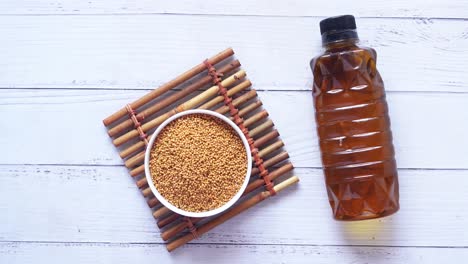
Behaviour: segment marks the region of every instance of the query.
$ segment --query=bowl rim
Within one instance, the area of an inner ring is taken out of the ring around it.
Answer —
[[[216,112],[210,110],[194,109],[192,110],[187,110],[177,113],[166,120],[155,130],[150,139],[146,148],[144,162],[145,176],[152,192],[161,203],[170,210],[178,214],[189,217],[207,217],[222,213],[228,209],[238,201],[247,187],[249,181],[252,168],[252,163],[251,150],[247,139],[240,129],[235,123],[225,116]],[[151,150],[158,135],[169,123],[183,116],[191,115],[194,114],[204,114],[216,117],[231,126],[241,139],[245,148],[247,159],[247,171],[242,186],[234,196],[226,203],[220,207],[209,211],[199,212],[192,212],[183,210],[173,205],[164,198],[158,191],[154,185],[149,167],[150,156]]]

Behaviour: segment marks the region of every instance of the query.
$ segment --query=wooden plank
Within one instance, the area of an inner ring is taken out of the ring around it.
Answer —
[[[284,192],[220,226],[202,237],[197,243],[321,245],[437,246],[468,246],[468,210],[463,210],[468,199],[467,170],[400,170],[401,210],[393,216],[379,220],[355,222],[339,222],[332,219],[327,199],[321,169],[296,169],[293,173],[301,178],[299,185]],[[161,243],[160,235],[150,211],[135,184],[123,167],[85,166],[0,166],[0,207],[3,213],[0,219],[0,241],[106,242]]]
[[[210,263],[214,260],[224,263],[248,264],[255,263],[332,263],[354,264],[363,263],[422,263],[426,264],[447,262],[454,263],[458,260],[468,258],[468,250],[459,248],[393,248],[371,247],[321,246],[260,245],[187,245],[175,252],[167,253],[164,246],[159,244],[130,244],[120,243],[116,244],[96,243],[40,243],[2,242],[0,246],[0,262],[14,264],[51,263],[87,264],[102,263],[155,263],[155,259],[159,263]]]
[[[365,17],[432,17],[455,18],[466,18],[467,2],[462,0],[441,1],[443,0],[431,1],[416,0],[412,1],[390,1],[378,0],[370,2],[366,0],[356,0],[351,4],[347,1],[342,0],[336,1],[331,5],[324,1],[297,0],[292,3],[278,0],[274,1],[263,0],[257,1],[238,1],[230,0],[222,1],[206,0],[202,2],[185,0],[179,1],[117,1],[103,0],[99,1],[61,0],[57,1],[51,0],[20,1],[10,0],[3,0],[0,5],[0,14],[142,14],[153,13],[162,14],[166,13],[173,14],[203,14],[269,16],[275,15],[284,16],[330,16],[349,13]]]
[[[310,90],[312,81],[309,60],[321,52],[318,24],[321,18],[311,17],[199,16],[171,15],[82,15],[76,16],[0,16],[0,34],[3,38],[0,50],[0,88],[86,88],[149,89],[161,85],[202,60],[229,46],[233,47],[253,83],[260,87],[276,90]],[[439,91],[468,92],[468,69],[465,65],[468,58],[468,37],[465,20],[388,19],[358,19],[359,32],[364,44],[376,48],[379,55],[378,65],[386,83],[387,91]]]
[[[102,123],[102,119],[129,102],[143,95],[146,91],[93,91],[83,90],[79,91],[47,90],[0,90],[0,113],[7,113],[0,120],[0,127],[2,134],[0,145],[6,155],[1,155],[0,164],[74,164],[119,165],[123,163],[111,142]],[[444,93],[392,93],[388,94],[398,164],[400,168],[467,168],[468,152],[468,142],[465,138],[466,124],[463,120],[468,120],[468,112],[464,110],[468,98],[468,94]],[[316,134],[311,94],[306,92],[259,92],[259,95],[276,126],[296,167],[320,167],[321,163]]]

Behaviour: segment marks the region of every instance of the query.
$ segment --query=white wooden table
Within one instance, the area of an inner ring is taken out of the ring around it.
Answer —
[[[0,263],[349,263],[463,263],[468,256],[468,95],[468,4],[467,0],[435,1],[339,1],[335,3],[308,1],[188,1],[2,0],[0,7]],[[101,120],[125,104],[228,46],[233,47],[280,132],[301,180],[299,185],[266,202],[170,254],[166,250],[149,210],[107,136]],[[363,44],[375,47],[379,55],[378,66],[385,80],[400,174],[401,210],[394,216],[373,221],[345,223],[332,220],[323,181],[313,114],[309,60],[320,52],[319,21],[325,17],[345,13],[356,14],[359,31]]]

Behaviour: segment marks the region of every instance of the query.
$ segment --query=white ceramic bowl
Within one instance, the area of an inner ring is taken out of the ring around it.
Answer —
[[[218,214],[230,208],[241,196],[248,184],[252,167],[252,160],[250,152],[251,152],[247,139],[237,125],[228,118],[216,112],[207,110],[188,110],[179,113],[169,118],[158,127],[151,137],[145,153],[145,173],[150,189],[158,200],[165,206],[172,211],[183,216],[194,217],[206,217]],[[216,118],[220,119],[231,126],[236,132],[243,142],[246,151],[247,159],[247,170],[243,184],[236,194],[227,203],[220,207],[213,210],[202,212],[189,212],[176,207],[166,200],[158,191],[153,182],[149,167],[150,155],[154,142],[158,135],[167,124],[180,117],[191,114],[204,114],[216,117]]]

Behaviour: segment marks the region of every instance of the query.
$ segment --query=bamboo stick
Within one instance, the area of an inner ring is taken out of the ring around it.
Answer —
[[[153,194],[150,188],[147,188],[142,191],[144,197],[147,197]]]
[[[238,97],[232,101],[233,105],[236,107],[240,105],[257,96],[256,90],[250,90],[250,91]],[[225,114],[229,112],[229,107],[228,107],[224,105],[214,111],[219,112],[217,113]],[[231,95],[227,94],[230,96],[233,96]]]
[[[294,167],[293,167],[292,163],[288,162],[287,162],[279,168],[269,173],[269,176],[271,180],[272,181],[288,172],[292,171]],[[249,184],[244,192],[245,193],[249,193],[265,184],[265,181],[261,178],[259,178],[249,183]]]
[[[187,226],[186,227],[186,222],[182,222],[178,224],[161,233],[161,236],[164,241],[166,241],[177,234],[179,232],[184,230]],[[293,169],[293,167],[291,163],[287,163],[289,164],[286,164],[280,168],[270,173],[270,178],[272,181],[277,178]],[[265,182],[261,179],[257,180],[252,183],[250,183],[242,195],[242,197],[246,195],[262,185]],[[202,219],[200,218],[195,218],[198,220],[195,222],[192,220],[193,225],[194,224],[200,220]],[[261,181],[261,183],[260,184],[257,182]]]
[[[276,138],[279,137],[279,133],[276,129],[274,130],[273,130],[261,137],[256,140],[255,139],[254,146],[257,148],[266,144],[267,142]]]
[[[266,139],[267,141],[279,136],[279,134],[276,129],[273,131],[272,131],[266,135],[260,138],[255,141],[254,144],[256,147],[264,145],[262,144]],[[243,116],[254,110],[262,105],[261,101],[257,101],[243,108],[239,111],[239,116]],[[146,177],[144,177],[139,180],[136,183],[139,188],[145,187],[147,186],[147,182]],[[260,144],[256,142],[258,141],[257,140],[260,140]]]
[[[166,241],[178,234],[180,232],[184,230],[187,226],[187,222],[183,221],[171,227],[161,233],[161,238],[165,241]],[[190,219],[193,225],[201,221],[204,218],[192,218]]]
[[[261,105],[262,107],[262,102],[258,100],[254,102],[243,108],[239,110],[239,116],[243,117],[244,116],[250,112],[251,112],[260,107]],[[231,117],[229,118],[232,120],[235,118]]]
[[[272,153],[274,151],[279,149],[284,146],[284,142],[280,140],[259,151],[258,155],[262,158],[268,153]]]
[[[243,122],[245,127],[248,127],[261,120],[267,117],[268,117],[268,112],[265,110],[264,110],[260,112],[247,119]]]
[[[281,152],[281,153],[265,161],[264,164],[265,168],[269,169],[268,168],[273,166],[289,158],[289,156],[287,152]],[[173,214],[165,218],[161,219],[158,220],[158,226],[161,228],[175,221],[177,218],[172,216],[176,215],[178,214],[173,213]],[[259,170],[256,166],[252,170],[251,177],[255,176],[255,175],[259,174]],[[170,221],[169,220],[169,219],[174,219]],[[151,205],[150,208],[152,208]]]
[[[139,150],[145,147],[145,143],[141,140],[139,141],[133,145],[119,153],[119,154],[122,159],[126,158],[130,155]],[[150,136],[147,136],[147,140],[149,137]]]
[[[120,153],[121,158],[125,158],[132,154],[133,153],[145,147],[145,145],[143,141],[138,141],[138,142],[121,152]],[[246,89],[251,86],[251,82],[249,80],[245,80],[245,81],[230,89],[232,95],[233,94],[234,94]]]
[[[267,168],[275,165],[289,158],[289,154],[288,153],[284,151],[269,159],[264,161],[264,165],[266,169]],[[259,170],[257,167],[253,167],[255,168],[252,168],[252,176],[255,175],[259,174],[260,171]]]
[[[144,164],[143,164],[138,167],[130,171],[130,175],[133,177],[135,177],[141,174],[142,173],[144,173]]]
[[[155,218],[159,218],[164,215],[170,212],[172,212],[166,207],[164,206],[158,209],[153,212],[153,217]]]
[[[186,110],[191,109],[200,104],[201,104],[218,93],[219,88],[216,84],[199,95],[183,103],[177,107],[154,119],[142,125],[141,129],[145,132],[159,125],[164,121],[171,116],[175,114]],[[131,139],[137,137],[139,134],[137,130],[133,129],[125,134],[113,140],[113,144],[116,146],[119,146],[125,143]],[[225,87],[229,87],[238,80],[244,78],[246,74],[242,69],[236,73],[225,79],[220,83]]]
[[[223,96],[217,96],[215,97],[206,103],[198,107],[198,109],[209,109],[213,107],[222,102],[223,102],[224,98]],[[248,84],[249,85],[244,86],[238,85],[238,87],[235,87],[228,90],[228,96],[232,96],[246,89],[251,86],[250,80]]]
[[[157,222],[158,227],[161,228],[171,223],[179,218],[180,216],[179,214],[175,214],[175,213],[165,218],[161,219]]]
[[[205,86],[211,83],[212,77],[207,75],[196,82],[184,88],[180,91],[166,98],[146,109],[138,113],[136,116],[138,120],[143,120],[144,118],[156,113],[164,108],[196,91]],[[134,125],[133,121],[131,119],[127,119],[107,131],[110,138],[115,136]],[[218,72],[224,75],[240,67],[240,61],[236,60],[220,68]]]
[[[131,168],[144,162],[145,152],[145,150],[141,151],[141,152],[125,161],[125,165],[127,168]],[[264,110],[253,116],[249,118],[244,121],[244,125],[247,127],[262,119],[267,117],[268,115],[267,111]]]
[[[197,228],[197,234],[202,235],[207,232],[219,225],[239,214],[253,206],[257,204],[271,196],[271,193],[268,191],[264,191],[256,195],[239,204],[220,216]],[[173,241],[167,245],[167,250],[171,251],[185,244],[194,239],[194,235],[193,237],[192,234],[187,234]],[[286,188],[295,184],[299,181],[299,177],[294,176],[274,186],[274,190],[279,193]]]
[[[253,137],[272,127],[274,126],[273,122],[271,120],[267,120],[267,121],[256,127],[249,131],[249,136]]]
[[[148,206],[151,208],[152,208],[160,204],[160,203],[157,199],[156,197],[153,197],[147,201]]]
[[[142,177],[141,179],[137,180],[136,184],[139,189],[140,187],[140,189],[144,187],[147,187],[148,185],[148,183],[146,177]]]
[[[124,163],[127,168],[131,168],[135,166],[136,165],[140,164],[144,161],[145,151],[143,151],[125,161],[125,163]]]
[[[154,90],[137,100],[130,104],[133,109],[136,109],[142,106],[148,102],[156,98],[167,91],[173,88],[190,79],[196,75],[207,69],[204,63],[201,63],[189,70],[178,76],[174,79]],[[208,59],[209,62],[214,65],[231,56],[235,53],[232,49],[233,48],[229,48]],[[126,108],[123,108],[118,111],[102,121],[106,127],[128,114]]]
[[[200,106],[199,109],[203,109],[207,110],[222,102],[224,98],[222,96],[218,96],[214,98],[208,102]]]

